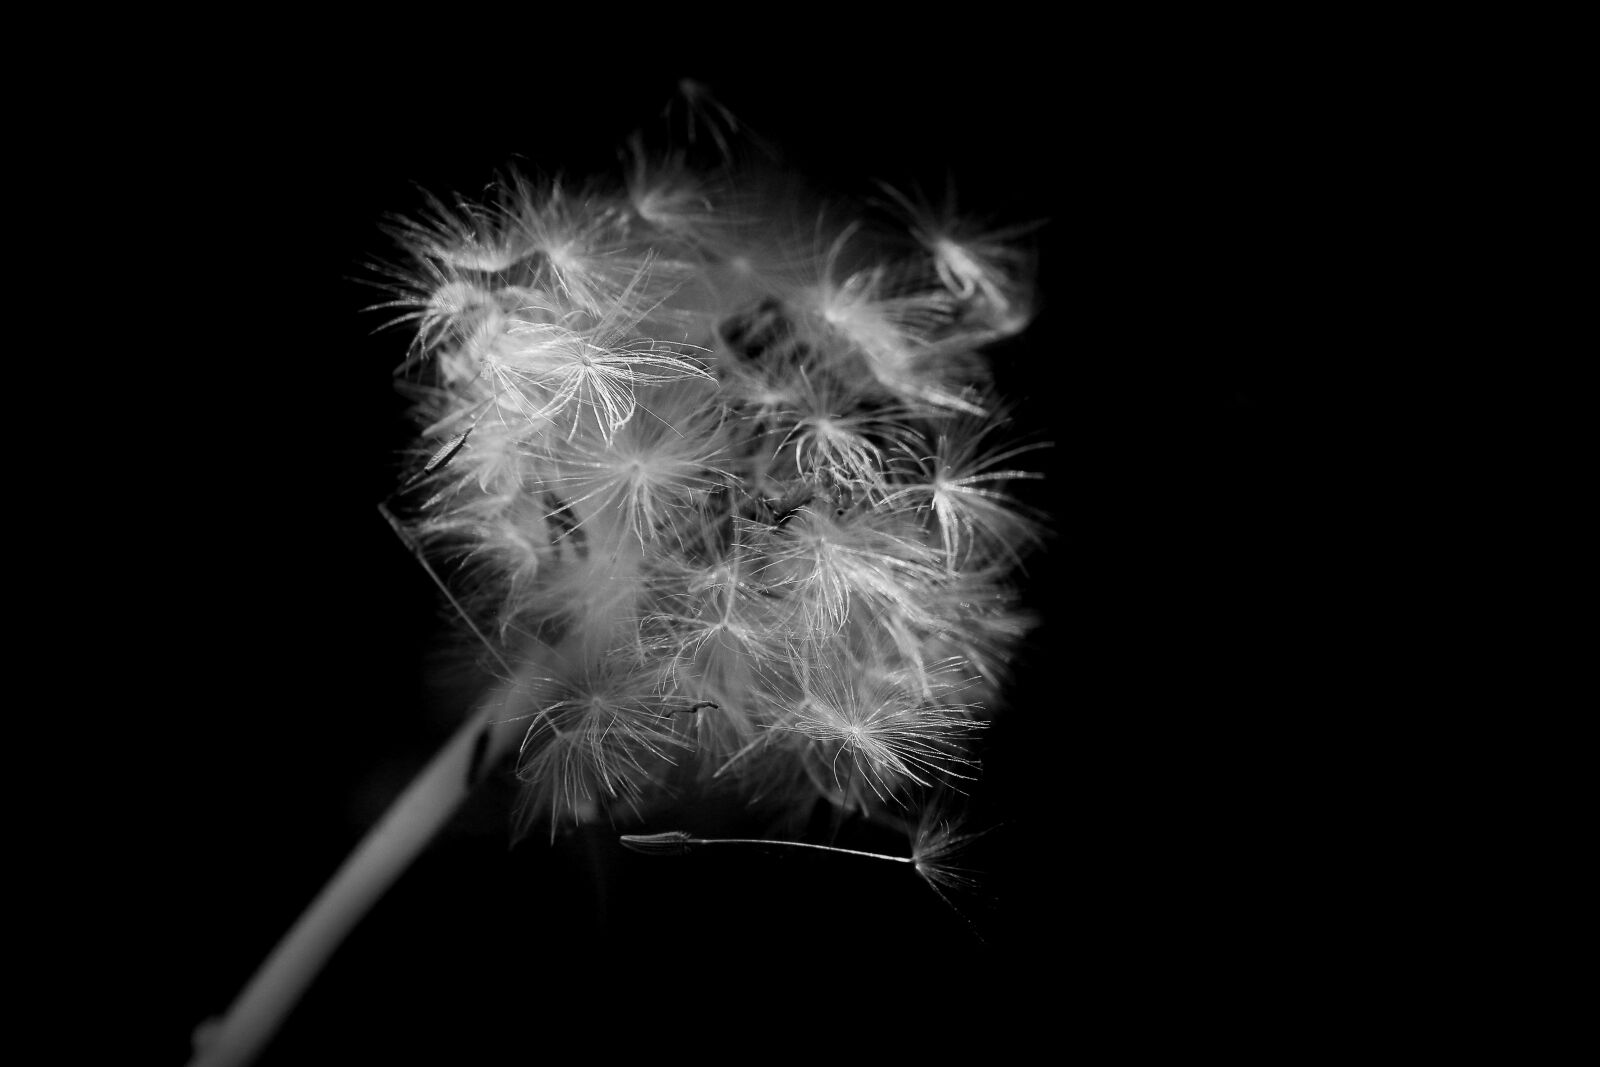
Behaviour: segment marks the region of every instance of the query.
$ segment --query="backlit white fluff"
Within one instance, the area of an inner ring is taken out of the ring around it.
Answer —
[[[697,171],[683,151],[653,157],[635,140],[616,183],[557,184],[512,176],[481,204],[431,202],[419,219],[396,227],[408,260],[394,271],[394,317],[415,332],[407,366],[425,433],[407,492],[410,522],[502,662],[554,656],[528,693],[521,765],[530,813],[559,822],[648,813],[667,796],[667,779],[693,767],[766,796],[778,788],[866,810],[908,803],[916,792],[969,772],[967,747],[1026,622],[1014,609],[1014,570],[1038,525],[1007,491],[1026,453],[1004,440],[1003,399],[990,394],[982,346],[1025,325],[1032,303],[1024,253],[898,193],[889,220],[903,225],[901,242],[880,238],[883,220],[832,206],[824,213],[773,180],[746,181],[727,160],[738,125],[699,89],[682,103],[694,153],[715,149],[725,163]]]

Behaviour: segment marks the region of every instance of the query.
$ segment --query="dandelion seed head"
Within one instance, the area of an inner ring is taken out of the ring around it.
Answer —
[[[642,813],[684,775],[796,805],[817,798],[871,812],[973,773],[971,746],[1027,618],[1013,608],[1016,564],[1038,539],[1040,520],[1014,499],[1012,484],[1029,476],[1026,449],[1003,439],[1003,405],[990,396],[983,346],[1027,318],[1029,261],[1000,230],[982,230],[904,196],[895,200],[905,240],[898,245],[838,205],[814,214],[791,182],[745,177],[736,162],[745,129],[703,86],[688,82],[666,112],[678,133],[664,152],[631,141],[618,179],[567,183],[507,175],[482,203],[430,201],[416,219],[394,225],[405,263],[383,268],[386,313],[415,333],[405,365],[424,432],[406,494],[410,529],[459,593],[459,606],[502,663],[544,656],[526,701],[527,730],[518,765],[526,818],[561,824]],[[946,839],[931,833],[917,845],[918,870],[937,882]]]

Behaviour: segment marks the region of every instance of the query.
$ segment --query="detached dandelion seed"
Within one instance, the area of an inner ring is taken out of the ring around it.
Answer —
[[[700,848],[719,846],[743,846],[778,850],[793,849],[829,856],[850,857],[909,865],[941,902],[966,924],[980,942],[983,938],[969,916],[957,904],[956,897],[974,892],[979,884],[978,875],[960,865],[961,854],[983,834],[958,832],[957,825],[935,814],[931,819],[926,813],[912,835],[912,855],[904,856],[804,842],[764,838],[703,838],[681,831],[621,835],[620,840],[624,847],[647,856],[685,856]],[[938,813],[938,805],[931,802],[929,811]]]

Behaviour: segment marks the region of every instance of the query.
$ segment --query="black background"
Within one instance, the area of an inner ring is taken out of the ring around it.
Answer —
[[[607,833],[509,845],[504,791],[486,790],[349,940],[279,1039],[269,1063],[374,1062],[400,1055],[468,1063],[633,1035],[704,1055],[733,1033],[825,1043],[856,1026],[920,1048],[970,1032],[990,1039],[1126,1019],[1131,1042],[1171,1028],[1220,1027],[1240,1003],[1291,1000],[1274,978],[1328,936],[1309,889],[1324,875],[1308,844],[1323,804],[1306,781],[1324,765],[1307,728],[1332,686],[1306,674],[1305,602],[1324,579],[1297,546],[1312,524],[1309,374],[1345,342],[1304,255],[1338,240],[1325,146],[1342,124],[1336,81],[1306,75],[1292,46],[1268,63],[1243,48],[1173,67],[1126,46],[1112,60],[1082,42],[992,43],[976,30],[959,58],[910,44],[742,60],[721,50],[601,64],[506,60],[473,67],[473,48],[415,61],[293,52],[242,77],[186,77],[129,110],[126,191],[159,190],[158,210],[138,226],[160,269],[128,273],[141,314],[165,339],[147,373],[160,413],[132,429],[128,546],[142,580],[116,603],[133,635],[122,687],[160,710],[138,726],[163,783],[160,830],[129,873],[154,902],[130,917],[164,967],[150,1023],[163,1060],[181,1061],[189,1030],[228,1000],[462,711],[429,663],[443,626],[434,587],[375,510],[392,489],[408,431],[391,377],[405,339],[377,333],[362,265],[384,247],[382,217],[416,209],[418,190],[475,192],[509,161],[581,174],[614,172],[617,145],[656,118],[681,77],[694,77],[822,186],[866,193],[873,178],[937,189],[952,175],[963,205],[1000,223],[1040,220],[1042,312],[1026,338],[998,356],[1031,421],[1056,440],[1041,500],[1054,514],[1055,540],[1031,568],[1027,595],[1045,618],[988,742],[987,775],[973,802],[993,830],[978,851],[987,879],[963,921],[899,867],[742,852],[664,860],[625,853]]]

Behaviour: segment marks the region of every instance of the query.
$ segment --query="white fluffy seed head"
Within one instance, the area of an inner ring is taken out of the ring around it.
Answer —
[[[649,809],[678,768],[800,802],[809,796],[870,811],[970,773],[969,744],[1021,630],[1011,574],[1036,522],[1004,491],[1025,455],[994,439],[1001,405],[988,392],[982,346],[1026,317],[1025,257],[931,212],[912,215],[899,252],[835,209],[807,220],[788,187],[764,179],[744,186],[731,166],[696,171],[681,153],[652,157],[636,142],[623,181],[572,187],[508,177],[486,204],[431,204],[417,220],[397,226],[407,262],[388,271],[389,311],[415,332],[406,365],[424,434],[405,493],[412,525],[502,663],[532,654],[554,658],[529,696],[521,763],[528,815],[564,823]],[[728,155],[738,125],[699,89],[680,116],[697,122],[691,149]]]

